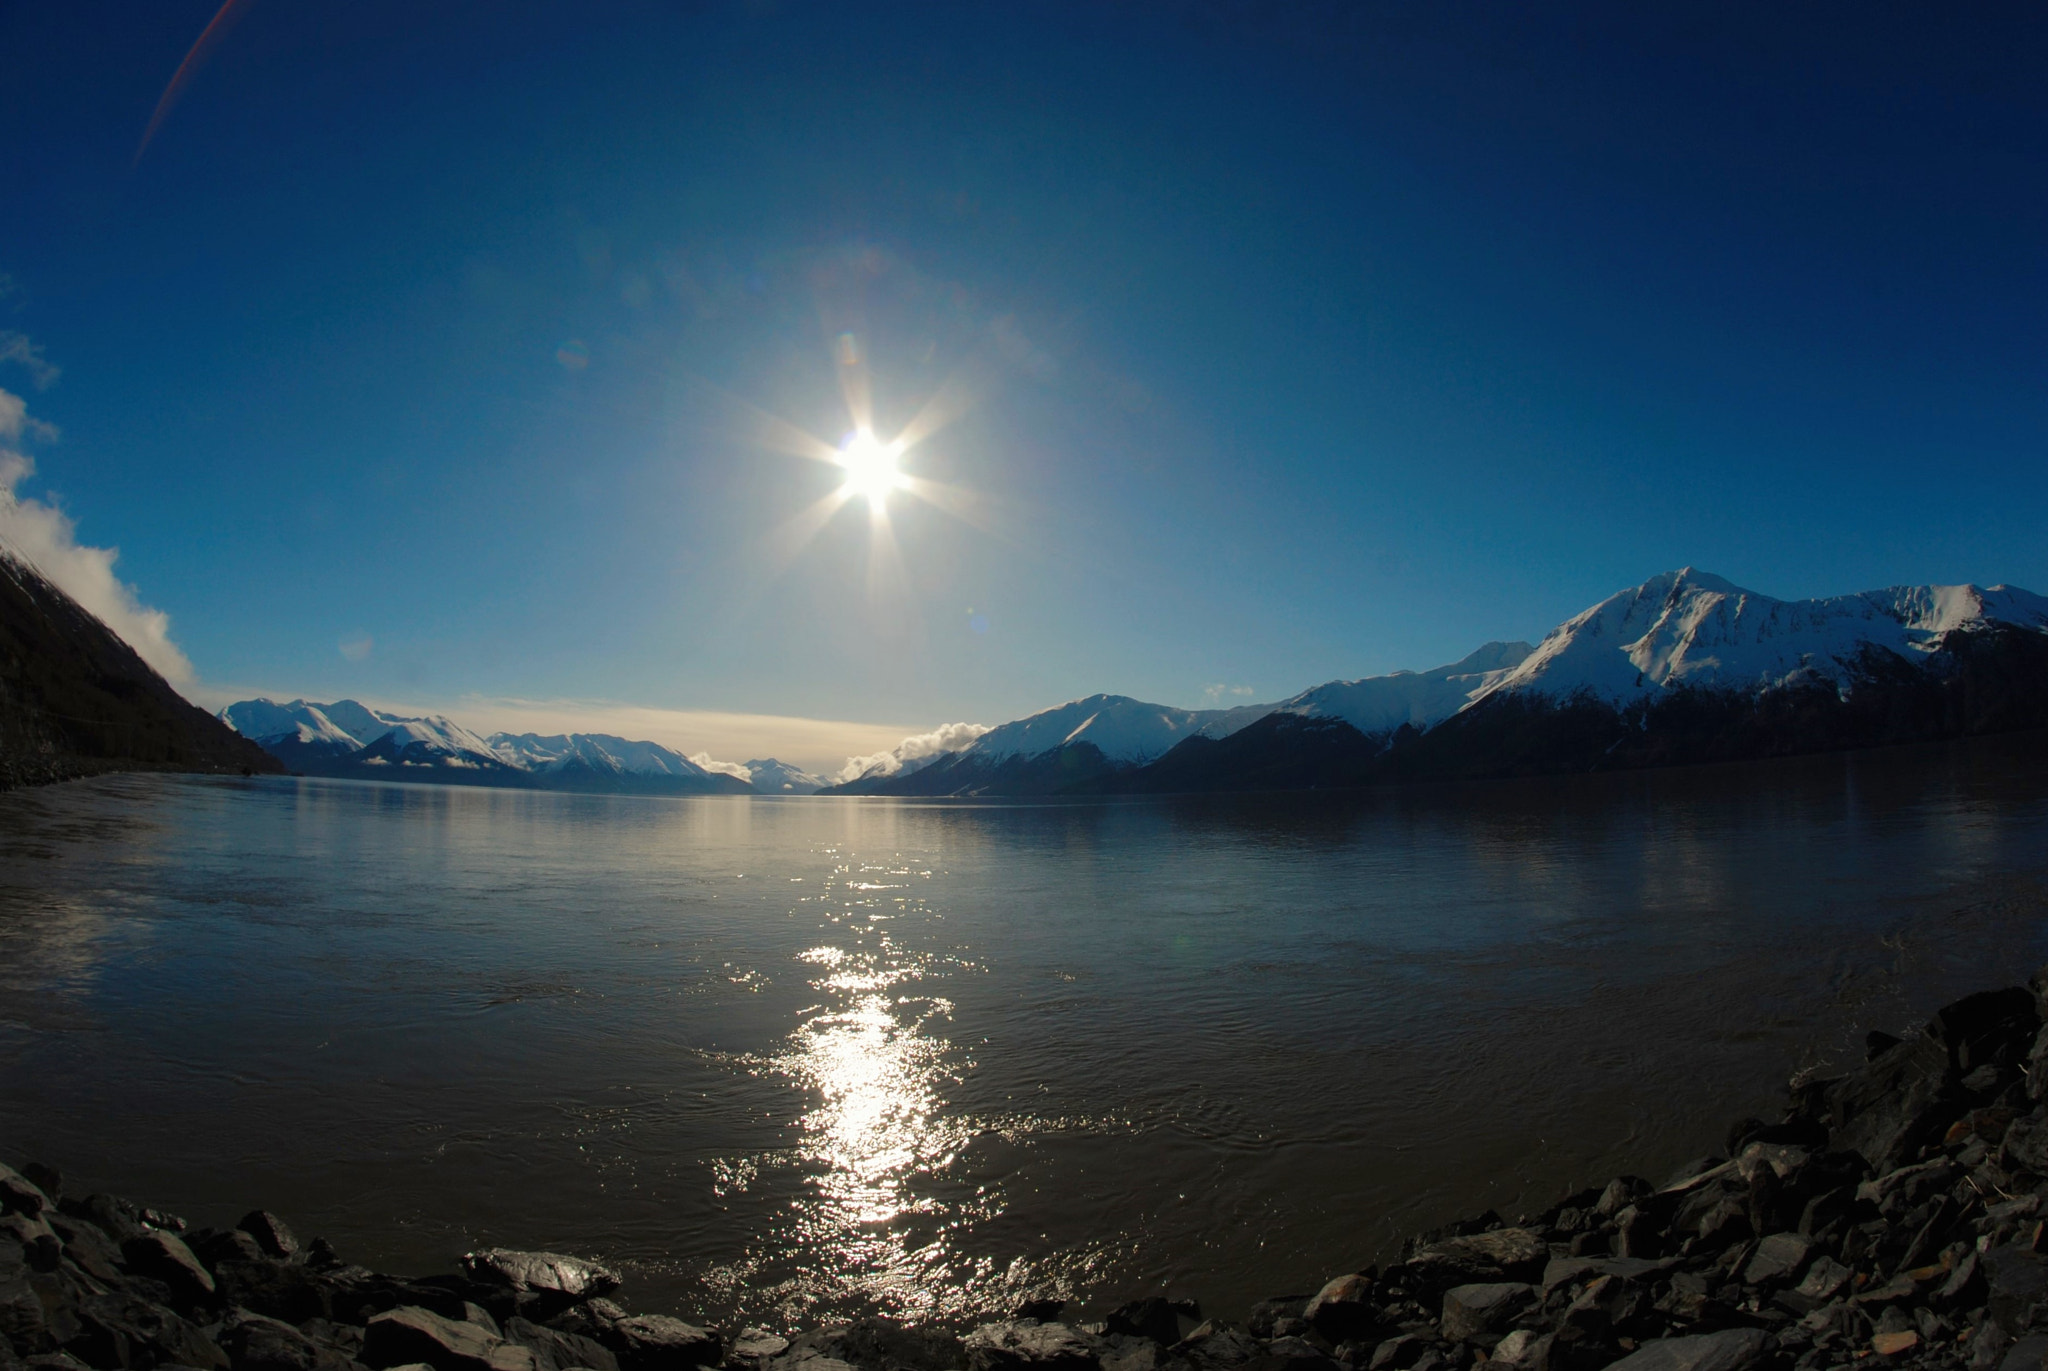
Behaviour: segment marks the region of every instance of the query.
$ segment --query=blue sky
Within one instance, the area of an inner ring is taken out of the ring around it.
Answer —
[[[900,727],[1009,718],[1099,689],[1185,705],[1277,698],[1319,681],[1446,662],[1488,638],[1533,637],[1612,590],[1687,563],[1782,597],[1932,580],[2047,585],[2043,267],[2048,231],[2048,34],[2040,20],[1924,7],[1366,5],[870,6],[610,0],[312,6],[245,0],[136,160],[153,109],[215,3],[0,6],[0,146],[11,209],[0,224],[0,331],[30,340],[63,375],[39,391],[25,367],[0,363],[0,382],[57,434],[21,439],[36,468],[16,495],[61,505],[191,658],[194,695],[351,696],[475,715],[518,699],[598,722],[602,707],[844,721],[848,751]],[[898,494],[884,569],[860,500],[795,547],[788,522],[838,484],[837,469],[762,446],[763,413],[836,443],[848,429],[837,347],[851,333],[886,437],[950,382],[960,417],[904,457],[906,470],[961,492],[945,511]]]

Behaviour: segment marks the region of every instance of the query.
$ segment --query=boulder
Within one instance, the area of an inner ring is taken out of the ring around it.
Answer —
[[[228,1304],[244,1307],[256,1313],[296,1325],[315,1318],[332,1318],[334,1313],[332,1292],[328,1284],[299,1264],[266,1258],[220,1262],[215,1265],[216,1286],[221,1299]]]
[[[281,1219],[267,1211],[255,1210],[243,1216],[236,1229],[251,1236],[265,1255],[282,1260],[290,1260],[300,1253],[300,1244],[290,1229]]]
[[[969,1371],[1092,1371],[1099,1366],[1097,1342],[1087,1335],[1059,1322],[1006,1321],[981,1325],[963,1338]]]
[[[11,1214],[19,1213],[35,1218],[54,1208],[48,1195],[31,1180],[0,1163],[0,1212]]]
[[[605,1329],[602,1340],[615,1352],[621,1371],[684,1371],[691,1367],[716,1365],[723,1352],[718,1334],[671,1317],[660,1315],[638,1315],[618,1320]]]
[[[1447,1291],[1443,1297],[1440,1327],[1444,1338],[1454,1341],[1485,1342],[1506,1331],[1514,1319],[1534,1301],[1534,1288],[1526,1282],[1497,1282],[1460,1285]]]
[[[1368,1371],[1404,1371],[1413,1366],[1430,1347],[1428,1341],[1416,1334],[1401,1334],[1381,1342],[1374,1349],[1367,1364]]]
[[[204,1371],[226,1371],[230,1358],[198,1328],[170,1310],[125,1291],[112,1291],[83,1298],[77,1308],[78,1332],[64,1341],[67,1348],[94,1366],[184,1365]]]
[[[1357,1337],[1377,1327],[1380,1322],[1379,1312],[1372,1302],[1375,1281],[1362,1273],[1350,1273],[1333,1278],[1303,1305],[1301,1317],[1323,1336],[1335,1340]]]
[[[319,1345],[291,1325],[276,1319],[259,1316],[241,1315],[225,1321],[220,1342],[231,1360],[234,1371],[348,1371],[350,1360],[338,1351]]]
[[[1735,1328],[1716,1333],[1654,1340],[1643,1344],[1634,1352],[1611,1364],[1607,1371],[1741,1371],[1761,1358],[1767,1343],[1766,1333],[1754,1328]]]
[[[1743,1278],[1746,1283],[1754,1285],[1780,1284],[1796,1279],[1804,1267],[1814,1247],[1811,1239],[1795,1232],[1781,1232],[1769,1235],[1758,1242],[1754,1253],[1744,1269]]]
[[[466,1254],[459,1260],[464,1273],[478,1283],[512,1292],[522,1305],[539,1304],[541,1314],[579,1302],[608,1295],[621,1287],[623,1279],[611,1269],[587,1259],[550,1252],[533,1252],[491,1247]]]
[[[568,1371],[572,1368],[589,1368],[593,1371],[619,1371],[618,1361],[610,1350],[589,1337],[542,1326],[522,1317],[515,1316],[508,1320],[503,1331],[506,1337],[534,1352],[540,1371]],[[775,1355],[788,1347],[786,1340],[777,1339],[774,1351],[758,1354],[763,1357]]]
[[[1461,1284],[1504,1281],[1532,1281],[1540,1278],[1550,1255],[1542,1235],[1529,1229],[1507,1228],[1434,1242],[1420,1249],[1397,1269],[1401,1282],[1426,1303],[1433,1303],[1446,1290]]]
[[[1110,1334],[1143,1338],[1166,1347],[1180,1341],[1179,1314],[1173,1303],[1163,1298],[1155,1296],[1129,1302],[1110,1312],[1104,1319],[1105,1333]]]
[[[137,1273],[164,1282],[177,1298],[194,1303],[211,1298],[216,1292],[215,1279],[181,1238],[170,1232],[148,1229],[122,1242],[122,1253],[129,1267]]]
[[[1554,1359],[1555,1336],[1528,1329],[1516,1329],[1503,1336],[1493,1349],[1487,1365],[1505,1371],[1510,1368],[1520,1371],[1548,1371]]]
[[[388,1368],[420,1361],[439,1371],[530,1371],[538,1364],[529,1350],[506,1344],[483,1326],[448,1318],[419,1306],[402,1306],[376,1315],[366,1324],[361,1360],[370,1368]]]
[[[843,1362],[867,1371],[953,1371],[964,1364],[965,1356],[959,1337],[942,1329],[930,1327],[908,1327],[890,1318],[870,1317],[827,1326],[801,1335],[792,1340],[782,1354],[784,1361],[824,1358]],[[734,1355],[741,1355],[735,1346]]]

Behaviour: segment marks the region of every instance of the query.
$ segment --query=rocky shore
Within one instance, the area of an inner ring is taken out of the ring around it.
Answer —
[[[495,1248],[464,1254],[452,1273],[408,1279],[353,1266],[318,1238],[303,1245],[277,1216],[253,1211],[231,1230],[194,1230],[177,1217],[102,1193],[74,1197],[46,1165],[0,1170],[0,1371],[159,1371],[573,1371],[1311,1371],[1787,1371],[1859,1364],[2037,1371],[2048,1368],[2048,988],[2046,971],[2031,986],[1979,993],[1947,1007],[1908,1040],[1872,1032],[1867,1061],[1842,1075],[1794,1082],[1783,1119],[1737,1121],[1720,1156],[1702,1158],[1660,1183],[1625,1174],[1511,1223],[1491,1213],[1412,1239],[1393,1265],[1339,1274],[1316,1292],[1268,1299],[1232,1322],[1157,1296],[1130,1301],[1096,1322],[1062,1321],[1063,1301],[1043,1299],[966,1332],[869,1319],[803,1331],[704,1328],[665,1314],[631,1314],[614,1300],[621,1279],[597,1261]]]

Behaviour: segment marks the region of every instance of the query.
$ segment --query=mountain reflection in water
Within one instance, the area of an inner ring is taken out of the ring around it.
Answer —
[[[2023,976],[2041,960],[2048,831],[2048,747],[2023,737],[1745,767],[1380,793],[1035,804],[586,797],[307,781],[118,776],[0,799],[0,1160],[52,1159],[87,1188],[117,1188],[216,1224],[262,1204],[368,1265],[424,1272],[483,1242],[584,1252],[624,1265],[633,1307],[777,1323],[855,1308],[963,1318],[1048,1290],[1107,1300],[1165,1288],[1225,1313],[1387,1254],[1403,1234],[1478,1208],[1538,1208],[1566,1187],[1711,1151],[1730,1116],[1768,1108],[1791,1071],[1855,1053],[1865,1027],[1903,1027],[1952,994]]]

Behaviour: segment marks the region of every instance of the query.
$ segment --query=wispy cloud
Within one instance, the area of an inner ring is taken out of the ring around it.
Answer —
[[[844,764],[830,779],[842,783],[870,774],[894,775],[909,762],[931,757],[939,753],[963,749],[989,730],[990,726],[976,723],[956,722],[904,738],[893,747],[868,754],[848,756]]]
[[[55,427],[30,416],[23,398],[0,388],[0,547],[28,564],[98,618],[133,648],[144,661],[175,685],[188,686],[195,677],[190,662],[169,637],[169,616],[142,603],[133,589],[113,573],[119,550],[79,544],[74,522],[57,503],[23,497],[18,489],[35,471],[34,461],[16,446],[25,440],[50,441],[58,436]],[[39,389],[55,381],[58,371],[25,336],[0,331],[0,361],[22,365]]]
[[[1203,691],[1206,701],[1212,705],[1218,705],[1231,698],[1248,699],[1256,693],[1252,687],[1240,685],[1234,686],[1221,683],[1206,685]]]
[[[28,373],[31,381],[37,390],[46,390],[60,378],[61,370],[44,357],[40,348],[26,336],[17,332],[0,330],[0,363],[10,362],[18,364]]]

